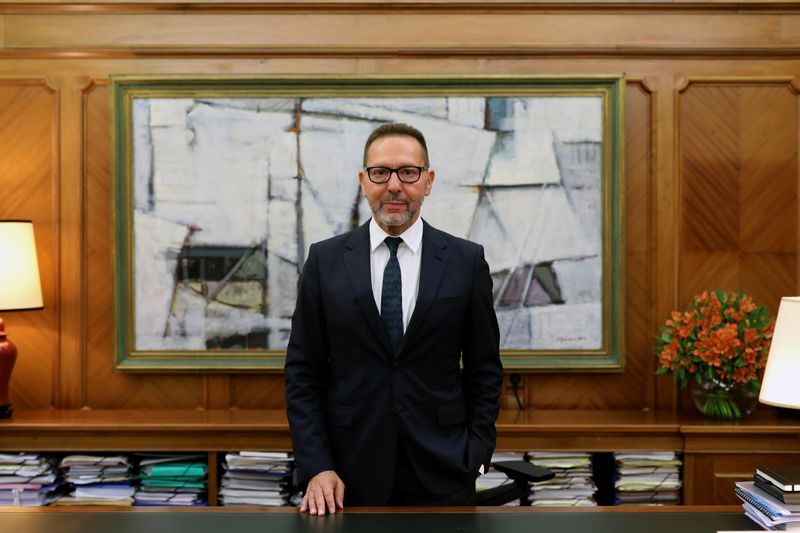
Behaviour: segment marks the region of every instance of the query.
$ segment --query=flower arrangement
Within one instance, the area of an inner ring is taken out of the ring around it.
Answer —
[[[765,365],[775,322],[765,306],[756,306],[752,299],[741,291],[737,292],[716,290],[703,292],[693,297],[687,309],[682,312],[674,311],[660,330],[656,350],[660,366],[655,373],[660,374],[672,372],[676,381],[684,389],[693,378],[699,385],[705,382],[717,384],[724,392],[737,384],[743,384],[753,391],[760,389],[760,371]],[[727,404],[721,396],[701,408],[705,415],[723,418],[738,418],[742,414],[736,412],[736,406]]]

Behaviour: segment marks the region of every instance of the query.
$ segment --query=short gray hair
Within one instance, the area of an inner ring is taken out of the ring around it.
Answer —
[[[380,126],[373,131],[368,138],[365,144],[363,156],[363,165],[366,166],[367,162],[367,156],[369,148],[374,141],[382,137],[395,136],[406,136],[411,137],[418,141],[422,148],[425,166],[430,165],[426,140],[422,133],[414,127],[404,123],[387,123]]]

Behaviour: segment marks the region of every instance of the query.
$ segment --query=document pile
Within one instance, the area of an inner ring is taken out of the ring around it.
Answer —
[[[48,504],[61,493],[62,484],[59,473],[55,467],[57,460],[51,457],[27,453],[6,453],[0,455],[0,506],[42,506]]]
[[[139,468],[137,478],[139,486],[134,495],[134,506],[207,506],[207,479],[208,467],[205,454],[190,455],[184,454],[137,454]]]
[[[288,505],[290,496],[290,483],[294,467],[294,460],[290,453],[282,452],[240,451],[226,454],[223,466],[225,471],[222,478],[219,499],[221,505],[248,505],[281,506]]]
[[[492,468],[487,472],[476,479],[476,492],[492,489],[499,486],[512,483],[513,482],[507,475]],[[525,460],[524,453],[520,452],[518,453],[494,453],[490,462],[517,461]],[[520,506],[522,502],[518,499],[511,502],[504,504],[504,506]]]
[[[615,492],[614,499],[615,505],[628,506],[671,505],[680,505],[681,501],[680,496],[681,481],[680,476],[681,460],[678,454],[674,452],[646,452],[628,453],[614,452],[614,458],[617,470],[614,485]]]
[[[778,486],[770,481],[770,486],[765,491],[757,477],[755,482],[735,482],[735,493],[743,502],[744,511],[747,516],[762,528],[769,530],[795,530],[800,531],[800,504],[797,500],[796,496],[800,495],[800,484],[797,485],[799,491],[794,491],[794,485],[788,487],[793,490],[786,490],[786,487],[777,487],[785,493],[781,499],[773,493],[772,487]],[[796,503],[786,503],[792,500]],[[760,469],[756,475],[760,475]]]
[[[596,487],[593,481],[591,454],[583,452],[528,452],[528,458],[531,463],[547,468],[556,474],[554,478],[548,481],[536,483],[532,483],[529,497],[532,506],[597,506],[594,496]]]
[[[61,460],[60,467],[66,480],[72,489],[71,493],[55,501],[53,505],[93,505],[130,506],[133,501],[134,490],[132,479],[131,465],[128,457],[120,455],[68,455]]]

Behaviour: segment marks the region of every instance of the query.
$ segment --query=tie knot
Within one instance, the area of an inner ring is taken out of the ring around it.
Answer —
[[[389,249],[391,257],[395,257],[396,256],[399,245],[403,240],[402,238],[398,237],[388,237],[384,240],[386,244]]]

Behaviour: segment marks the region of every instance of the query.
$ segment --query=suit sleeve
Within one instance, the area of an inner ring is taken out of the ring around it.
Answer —
[[[503,371],[499,351],[499,329],[493,303],[492,282],[488,265],[484,258],[483,247],[480,247],[474,260],[472,293],[462,344],[462,379],[468,413],[468,466],[471,471],[477,474],[480,465],[486,464],[490,461],[496,442],[496,431],[495,424],[499,411],[499,397],[501,392]]]
[[[335,469],[335,464],[332,456],[326,418],[326,404],[328,385],[328,351],[325,341],[325,322],[320,293],[320,282],[316,247],[312,245],[300,277],[296,307],[292,319],[292,325],[285,363],[286,399],[292,444],[298,471],[298,481],[302,484],[320,472]]]

